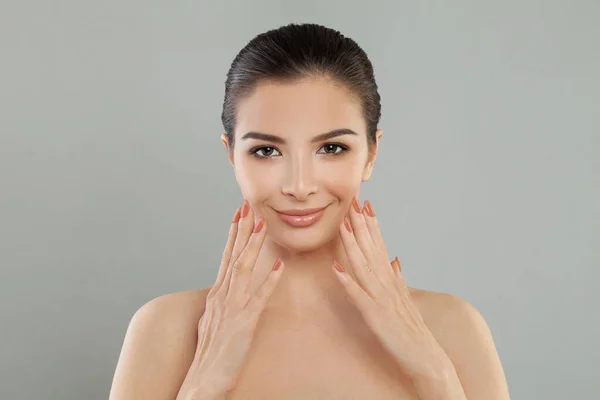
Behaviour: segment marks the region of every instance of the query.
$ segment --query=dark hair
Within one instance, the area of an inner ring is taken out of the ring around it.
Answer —
[[[372,65],[366,54],[355,41],[342,35],[339,31],[316,24],[296,24],[292,23],[260,34],[250,41],[235,57],[228,72],[225,84],[225,96],[221,118],[232,149],[233,147],[237,105],[242,98],[250,94],[258,82],[264,80],[287,82],[306,77],[317,76],[329,77],[343,84],[355,94],[361,103],[366,124],[368,142],[373,145],[376,141],[375,135],[381,115],[380,96],[377,89]]]

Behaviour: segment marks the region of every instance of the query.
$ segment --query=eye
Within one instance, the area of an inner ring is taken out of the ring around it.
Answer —
[[[269,146],[263,146],[265,147],[254,148],[256,149],[251,150],[250,154],[258,158],[268,158],[276,156],[281,154],[276,148]],[[273,154],[276,153],[278,154]]]
[[[347,151],[349,149],[345,146],[340,144],[331,143],[329,143],[324,145],[320,148],[319,153],[322,153],[332,155],[338,155],[343,153]],[[323,152],[320,151],[323,150]]]

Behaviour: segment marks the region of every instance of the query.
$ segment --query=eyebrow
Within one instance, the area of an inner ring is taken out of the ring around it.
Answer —
[[[251,139],[256,139],[280,144],[284,144],[286,143],[285,139],[275,135],[266,133],[256,132],[251,131],[247,133],[242,136],[242,140]],[[356,132],[350,129],[346,128],[340,128],[316,136],[311,139],[311,143],[319,142],[343,135],[350,135],[359,136]]]

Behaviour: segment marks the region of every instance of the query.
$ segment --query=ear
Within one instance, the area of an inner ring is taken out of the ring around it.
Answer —
[[[226,150],[229,161],[233,167],[234,164],[233,157],[233,150],[231,147],[230,148],[228,135],[226,133],[222,133],[221,138],[221,140]]]
[[[378,146],[383,135],[383,130],[379,129],[376,132],[376,143],[370,146],[368,160],[365,166],[363,173],[362,182],[368,181],[370,178],[374,167],[374,163],[377,157],[378,151]]]

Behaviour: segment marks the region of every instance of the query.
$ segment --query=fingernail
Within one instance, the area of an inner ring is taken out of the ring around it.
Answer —
[[[282,262],[281,256],[280,258],[278,258],[273,267],[273,271],[277,271],[279,268]]]
[[[370,202],[367,199],[364,203],[364,210],[366,211],[367,215],[371,217],[375,217],[375,214],[372,207]]]
[[[394,260],[394,261],[396,264],[398,269],[401,271],[401,267],[398,257],[396,256]]]
[[[253,232],[256,233],[260,232],[264,224],[264,220],[262,216],[261,216],[258,221],[254,228]]]
[[[356,197],[353,197],[352,204],[354,208],[354,210],[358,213],[360,213],[360,205]]]
[[[350,221],[348,217],[344,217],[344,224],[348,232],[352,233],[352,227]]]
[[[334,261],[334,267],[340,272],[345,272],[344,268],[335,260]]]
[[[239,207],[237,208],[232,220],[232,223],[236,223],[239,222],[240,216],[240,209]]]
[[[247,216],[249,212],[250,208],[248,201],[244,199],[242,208],[241,209],[241,218],[243,218]]]

